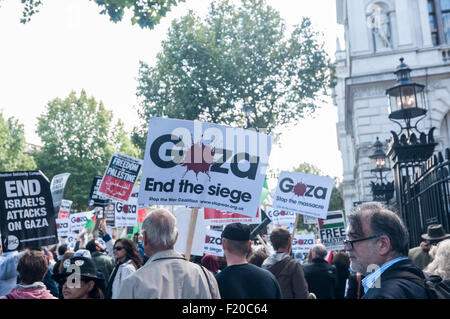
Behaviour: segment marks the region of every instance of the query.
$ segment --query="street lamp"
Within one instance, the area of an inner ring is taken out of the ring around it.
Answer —
[[[389,119],[398,124],[401,128],[400,133],[392,132],[393,138],[388,155],[395,155],[400,162],[411,161],[425,161],[433,154],[434,148],[438,143],[435,143],[433,135],[434,127],[429,130],[428,135],[420,131],[417,127],[418,122],[424,118],[427,112],[425,102],[425,98],[424,85],[413,82],[411,78],[411,69],[404,62],[404,58],[400,58],[400,64],[394,73],[396,75],[397,83],[396,85],[386,90],[389,101]],[[414,125],[411,123],[414,118],[418,118]],[[406,134],[402,133],[406,129]],[[404,121],[404,125],[400,122]]]
[[[399,65],[394,73],[397,78],[397,84],[393,87],[387,89],[386,93],[389,98],[389,119],[401,126],[401,131],[405,128],[409,138],[413,129],[417,129],[417,123],[423,118],[424,118],[427,112],[425,104],[424,90],[425,86],[412,81],[410,73],[411,73],[411,69],[404,62],[404,58],[400,58],[401,65]],[[423,117],[418,120],[414,126],[411,125],[411,120],[418,117]],[[406,126],[402,126],[403,125],[396,120],[401,120],[405,121]]]
[[[383,144],[380,142],[378,136],[374,146],[375,149],[373,154],[368,157],[374,160],[375,169],[370,169],[372,173],[376,175],[377,179],[375,183],[371,181],[371,185],[373,200],[378,201],[384,201],[387,203],[393,198],[394,188],[394,182],[387,182],[385,175],[383,178],[383,173],[389,172],[390,170],[389,158],[388,158],[383,150]]]

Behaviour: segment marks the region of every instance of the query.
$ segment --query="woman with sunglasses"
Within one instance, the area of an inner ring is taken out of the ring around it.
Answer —
[[[105,299],[115,299],[118,295],[123,283],[124,279],[134,272],[142,266],[142,260],[136,246],[133,241],[127,238],[122,238],[115,241],[113,249],[113,253],[115,261],[115,266],[113,270],[109,279],[107,289],[106,287]]]

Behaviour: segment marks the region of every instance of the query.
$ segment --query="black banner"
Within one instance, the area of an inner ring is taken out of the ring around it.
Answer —
[[[43,246],[54,244],[58,242],[54,209],[49,180],[41,171],[22,171],[18,172],[0,172],[0,226],[2,237],[4,251],[12,251],[27,248],[39,248]]]
[[[93,180],[93,182],[88,200],[88,204],[89,206],[100,207],[106,207],[109,203],[110,200],[103,197],[99,196],[97,192],[98,192],[102,180],[102,176],[95,176]]]

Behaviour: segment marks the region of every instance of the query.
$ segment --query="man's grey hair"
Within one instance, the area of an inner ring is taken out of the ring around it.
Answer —
[[[397,255],[404,256],[408,256],[409,240],[409,234],[407,229],[401,218],[394,212],[385,206],[378,202],[369,202],[357,206],[347,217],[348,222],[354,232],[362,237],[364,236],[362,226],[362,219],[367,218],[369,224],[372,232],[371,234],[364,234],[367,236],[371,235],[378,236],[385,235],[389,237],[392,249]]]
[[[169,248],[173,247],[176,241],[177,235],[176,220],[175,216],[165,209],[158,209],[153,211],[144,219],[142,227],[146,234],[150,245],[154,247]]]
[[[322,244],[315,244],[311,249],[312,254],[315,255],[315,258],[320,258],[324,259],[325,258],[327,254],[327,250],[325,246]]]

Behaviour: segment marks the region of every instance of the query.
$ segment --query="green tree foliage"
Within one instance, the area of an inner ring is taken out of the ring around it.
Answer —
[[[141,62],[139,74],[138,95],[141,99],[139,115],[147,124],[150,117],[163,115],[168,117],[192,120],[196,119],[230,125],[243,125],[245,121],[241,107],[246,103],[251,107],[250,124],[252,128],[267,128],[269,132],[276,126],[301,118],[306,112],[315,110],[315,102],[324,89],[330,84],[331,76],[329,58],[318,40],[319,34],[314,31],[308,18],[304,18],[288,37],[285,25],[278,12],[266,4],[264,0],[242,0],[240,7],[227,0],[212,1],[207,18],[203,21],[192,12],[178,20],[173,22],[154,67]],[[136,129],[136,134],[140,134],[142,144],[144,132]]]
[[[31,156],[26,153],[26,149],[23,124],[19,124],[17,120],[12,118],[5,120],[2,113],[0,113],[0,171],[8,171],[31,170],[36,169],[36,164]]]
[[[82,91],[79,97],[73,92],[64,100],[57,98],[49,102],[45,113],[38,118],[38,125],[37,132],[43,143],[42,149],[34,154],[38,167],[51,179],[54,175],[67,172],[71,174],[65,189],[64,198],[73,201],[73,208],[79,210],[85,210],[94,175],[103,175],[109,160],[113,152],[118,152],[134,156],[139,156],[139,150],[132,145],[123,128],[123,123],[119,121],[114,127],[112,123],[112,113],[106,110],[102,102],[98,103],[92,96],[88,98],[86,92]]]
[[[116,23],[122,20],[125,10],[133,10],[133,15],[131,19],[132,25],[137,24],[142,28],[147,28],[151,29],[160,22],[161,18],[165,16],[171,9],[179,3],[186,0],[160,0],[156,1],[152,0],[89,0],[95,2],[101,9],[100,14],[109,14],[110,20]],[[20,21],[20,22],[25,24],[30,21],[33,15],[39,12],[39,8],[43,3],[39,0],[21,0],[24,5],[23,16]]]
[[[332,190],[328,211],[340,210],[344,211],[344,206],[340,191],[339,190],[340,186],[337,179],[334,178],[335,182]],[[320,169],[314,165],[309,163],[301,163],[298,167],[293,169],[293,171],[316,175],[323,175]],[[315,227],[310,225],[304,224],[301,217],[297,226],[297,231],[316,232]]]

